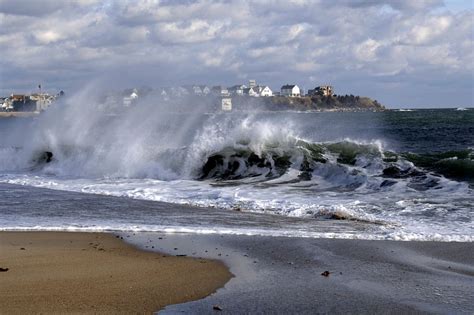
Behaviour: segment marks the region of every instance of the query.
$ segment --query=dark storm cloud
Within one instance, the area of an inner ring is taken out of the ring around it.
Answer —
[[[449,12],[440,1],[306,1],[302,0],[288,1],[106,1],[84,0],[58,1],[0,1],[0,48],[2,52],[0,63],[0,93],[7,94],[14,90],[30,91],[40,82],[53,89],[74,89],[97,77],[119,77],[124,84],[152,86],[195,83],[233,84],[254,78],[277,89],[281,84],[293,82],[308,88],[325,83],[335,84],[337,93],[346,93],[374,95],[381,101],[389,105],[442,105],[456,97],[459,104],[472,105],[473,41],[473,9],[468,7],[458,12]],[[439,81],[458,88],[457,93],[447,92],[440,87]],[[424,99],[412,97],[423,93]]]

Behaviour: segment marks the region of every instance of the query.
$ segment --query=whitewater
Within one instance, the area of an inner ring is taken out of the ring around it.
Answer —
[[[43,213],[28,206],[0,216],[0,229],[5,230],[169,231],[182,232],[343,238],[409,240],[474,241],[472,224],[474,163],[474,111],[435,110],[371,113],[332,113],[244,112],[223,113],[190,104],[188,111],[176,111],[147,99],[117,114],[99,110],[96,103],[82,100],[90,96],[89,92],[57,105],[36,118],[20,119],[3,119],[0,123],[0,183],[80,193],[111,196],[191,206],[181,213],[179,208],[165,218],[154,212],[122,209],[96,215],[84,209],[59,216],[50,211]],[[249,213],[263,214],[254,218],[251,225],[245,219],[239,224],[239,217]],[[212,215],[204,215],[203,209],[213,208]]]

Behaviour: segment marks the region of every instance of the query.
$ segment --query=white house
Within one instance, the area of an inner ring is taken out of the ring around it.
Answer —
[[[259,95],[264,97],[268,97],[273,96],[273,93],[271,89],[267,86],[260,86],[258,87],[259,89]]]
[[[209,87],[205,85],[199,85],[200,90],[201,88],[202,95],[208,95],[211,91]]]
[[[132,105],[134,101],[138,98],[138,93],[137,89],[133,89],[132,93],[128,96],[123,97],[123,105],[126,107],[128,107]]]
[[[290,85],[288,84],[281,87],[281,94],[282,96],[295,97],[299,97],[300,95],[300,88],[296,85]]]
[[[210,89],[205,85],[186,85],[188,86],[183,86],[187,91],[189,95],[197,95],[201,96],[202,95],[206,95],[210,93]]]
[[[260,96],[259,92],[257,87],[253,87],[251,88],[247,88],[243,89],[243,94],[249,96],[253,97],[257,97]]]

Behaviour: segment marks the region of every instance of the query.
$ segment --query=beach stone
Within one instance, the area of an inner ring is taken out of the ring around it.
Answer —
[[[329,271],[324,271],[324,272],[320,274],[323,276],[327,277],[331,274],[330,273]]]

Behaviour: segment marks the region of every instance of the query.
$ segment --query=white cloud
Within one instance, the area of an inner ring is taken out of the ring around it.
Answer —
[[[197,19],[189,22],[183,22],[161,23],[157,24],[154,28],[154,34],[158,40],[164,43],[196,43],[210,40],[216,37],[223,25],[219,23],[210,23],[203,20]]]
[[[63,37],[59,33],[53,30],[48,30],[44,31],[38,31],[34,33],[34,36],[37,41],[41,44],[48,44],[53,43],[61,39]]]
[[[375,61],[377,58],[377,50],[381,45],[379,42],[372,39],[367,39],[367,40],[363,42],[355,47],[355,54],[358,59],[362,61]]]
[[[444,4],[439,0],[416,1],[388,0],[306,1],[260,0],[250,1],[158,1],[148,0],[126,1],[100,1],[92,0],[48,1],[0,0],[0,48],[2,52],[0,90],[15,88],[11,82],[21,82],[20,78],[49,80],[76,86],[99,74],[124,68],[141,70],[139,77],[155,78],[157,83],[166,80],[178,82],[199,78],[202,82],[212,82],[221,78],[234,82],[242,78],[257,78],[261,82],[276,86],[291,81],[302,85],[318,77],[322,82],[351,86],[350,79],[357,77],[359,82],[383,86],[381,76],[390,83],[389,102],[404,93],[394,92],[392,81],[402,75],[404,81],[413,83],[413,89],[419,84],[429,85],[434,75],[450,74],[449,79],[471,77],[473,69],[473,8],[455,13],[437,10]],[[469,93],[459,94],[468,100]]]

